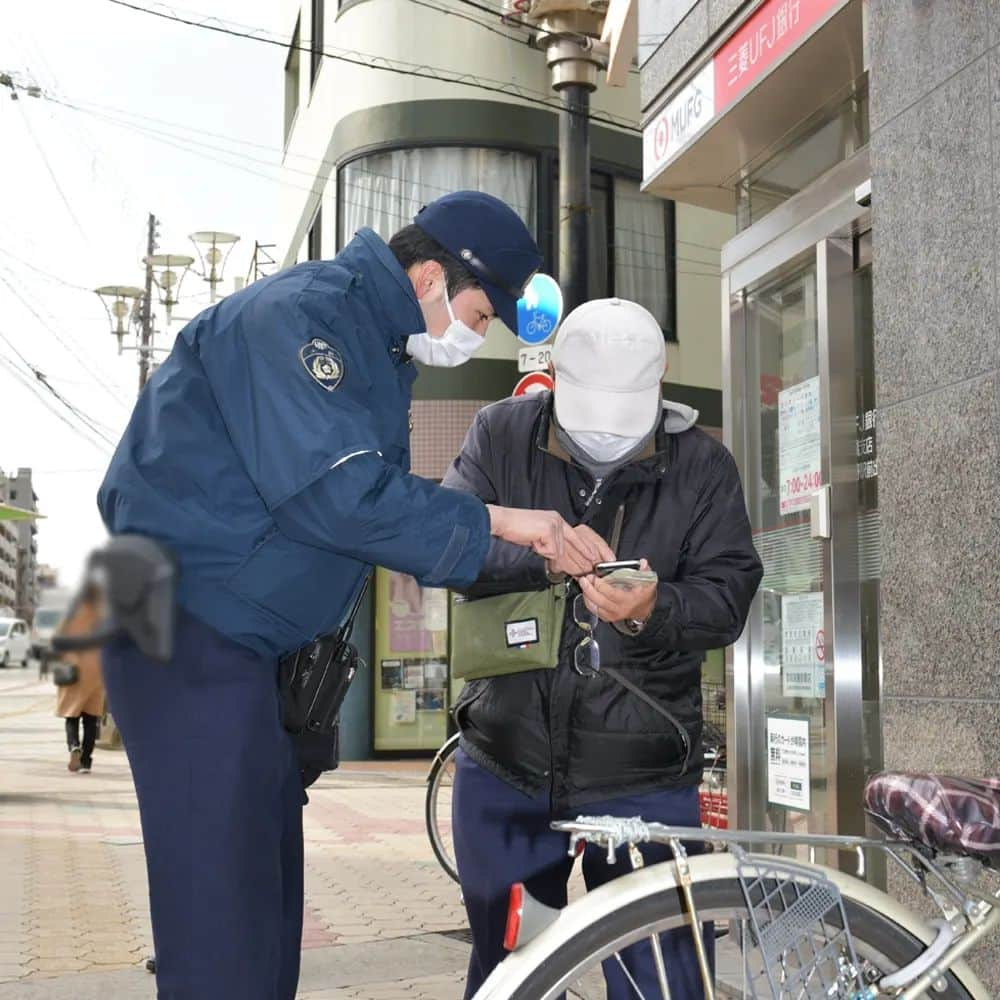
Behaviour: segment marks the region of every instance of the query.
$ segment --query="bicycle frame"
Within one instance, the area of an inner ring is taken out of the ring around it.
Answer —
[[[816,849],[847,851],[856,854],[858,879],[865,873],[865,850],[880,850],[921,886],[944,916],[934,931],[925,924],[915,936],[929,947],[911,963],[883,980],[886,989],[902,989],[901,1000],[913,1000],[941,978],[944,972],[956,965],[965,953],[1000,924],[1000,890],[990,896],[974,891],[970,885],[979,872],[978,864],[968,858],[930,858],[917,844],[860,837],[673,827],[631,819],[580,816],[577,820],[554,823],[552,827],[570,835],[569,853],[573,857],[581,840],[607,848],[609,864],[614,861],[616,849],[627,846],[635,868],[641,866],[641,856],[632,849],[635,844],[653,842],[668,845],[675,860],[646,870],[673,867],[672,885],[681,889],[693,925],[701,924],[692,888],[698,868],[704,868],[704,855],[689,860],[682,841],[698,841],[725,845],[736,858],[754,858],[743,851],[743,845],[806,846],[810,851],[810,866],[834,882],[849,898],[877,894],[876,901],[865,904],[907,928],[914,918],[893,899],[856,879],[845,885],[850,876],[814,863]],[[702,936],[693,935],[707,1000],[714,1000],[714,990]],[[973,974],[963,968],[962,977],[967,986]],[[931,888],[929,879],[940,885],[938,889]],[[907,862],[903,855],[910,854],[911,862]],[[621,884],[621,879],[604,888]]]

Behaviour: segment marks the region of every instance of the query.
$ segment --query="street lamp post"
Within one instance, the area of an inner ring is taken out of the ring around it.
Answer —
[[[130,324],[137,322],[144,295],[144,289],[134,286],[111,285],[98,287],[95,291],[100,298],[108,314],[112,334],[117,338],[119,356],[124,352],[123,341]]]
[[[196,248],[201,264],[203,280],[210,284],[210,302],[216,302],[218,284],[223,280],[223,274],[227,260],[233,248],[240,238],[235,234],[217,231],[198,231],[189,237]]]
[[[164,306],[168,325],[171,321],[173,306],[178,303],[181,285],[190,267],[194,262],[194,258],[188,254],[150,254],[144,261],[152,270],[152,279],[158,290],[160,303]]]
[[[153,360],[156,352],[166,350],[155,346],[155,317],[153,313],[153,290],[155,286],[159,303],[164,307],[168,326],[172,320],[174,306],[178,304],[184,278],[195,262],[195,257],[185,254],[157,253],[157,218],[149,214],[147,231],[147,252],[143,259],[145,274],[145,288],[123,285],[106,285],[95,289],[107,311],[112,333],[118,340],[119,354],[126,350],[138,351],[140,392],[156,366]],[[218,231],[197,231],[190,237],[196,248],[201,262],[201,276],[210,286],[211,301],[216,302],[218,288],[230,253],[240,237],[235,234]],[[137,344],[126,346],[123,341],[131,326],[137,333]]]

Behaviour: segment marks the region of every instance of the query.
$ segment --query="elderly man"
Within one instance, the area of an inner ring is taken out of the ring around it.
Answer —
[[[453,801],[456,855],[474,941],[466,993],[470,998],[501,959],[509,886],[518,881],[547,906],[565,906],[572,860],[566,856],[565,836],[551,831],[550,822],[583,812],[642,817],[679,826],[699,826],[698,789],[702,771],[700,674],[704,651],[732,643],[740,634],[763,571],[752,541],[739,475],[729,451],[695,426],[698,412],[661,398],[666,352],[662,332],[652,315],[636,303],[614,299],[588,302],[567,316],[554,345],[555,393],[504,400],[480,412],[444,484],[473,493],[486,503],[555,510],[608,559],[634,559],[656,579],[640,583],[603,578],[573,550],[551,560],[495,539],[468,597],[543,590],[559,578],[572,578],[556,668],[482,677],[465,685],[454,711],[462,736]],[[701,997],[701,985],[690,930],[662,935],[672,997]],[[602,852],[588,847],[582,866],[590,889],[630,870],[626,856],[609,867]],[[646,995],[658,994],[650,947],[643,943],[625,953],[630,972]],[[635,996],[618,966],[607,963],[608,997]],[[665,849],[651,844],[642,849],[648,861],[663,860]]]

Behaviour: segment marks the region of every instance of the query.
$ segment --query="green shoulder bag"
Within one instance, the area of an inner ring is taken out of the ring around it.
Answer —
[[[557,664],[568,590],[567,583],[559,583],[540,591],[510,593],[487,598],[469,599],[456,594],[453,598],[451,667],[453,676],[469,680],[510,674],[539,669],[554,669]]]

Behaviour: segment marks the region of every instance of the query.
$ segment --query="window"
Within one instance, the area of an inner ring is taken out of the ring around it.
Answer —
[[[611,244],[614,252],[614,294],[643,304],[657,318],[668,340],[676,340],[676,278],[674,204],[641,193],[637,182],[617,177],[614,182],[614,213]]]
[[[481,190],[499,198],[516,210],[533,234],[536,228],[536,157],[524,154],[485,148],[447,147],[408,149],[375,154],[352,161],[340,172],[340,239],[346,244],[361,227],[370,226],[385,240],[411,221],[423,206],[448,192],[463,189]]]
[[[322,259],[322,208],[320,207],[317,211],[312,224],[309,230],[307,240],[307,252],[309,260],[318,260]]]
[[[638,181],[594,171],[591,182],[590,258],[588,299],[617,296],[639,302],[657,318],[668,340],[676,340],[676,281],[674,245],[674,204],[641,193]],[[552,214],[554,231],[552,273],[558,274],[559,204],[556,196]],[[558,192],[558,178],[552,189]]]
[[[325,0],[311,0],[311,24],[312,30],[311,47],[311,69],[310,82],[314,84],[322,62],[324,45]]]
[[[287,145],[297,112],[299,104],[300,82],[300,19],[296,24],[284,69],[285,94],[284,109],[284,138]]]
[[[339,175],[339,245],[345,245],[361,227],[369,226],[385,239],[409,223],[423,206],[447,192],[462,189],[476,189],[495,195],[516,210],[544,250],[552,251],[545,269],[558,275],[558,181],[547,159],[542,177],[550,183],[539,188],[538,156],[518,152],[478,147],[429,147],[385,151],[356,159],[343,167]],[[619,296],[640,302],[657,318],[668,340],[676,340],[676,297],[674,204],[641,193],[637,181],[602,171],[592,172],[591,247],[589,277],[589,298]],[[538,219],[549,221],[539,232]]]

